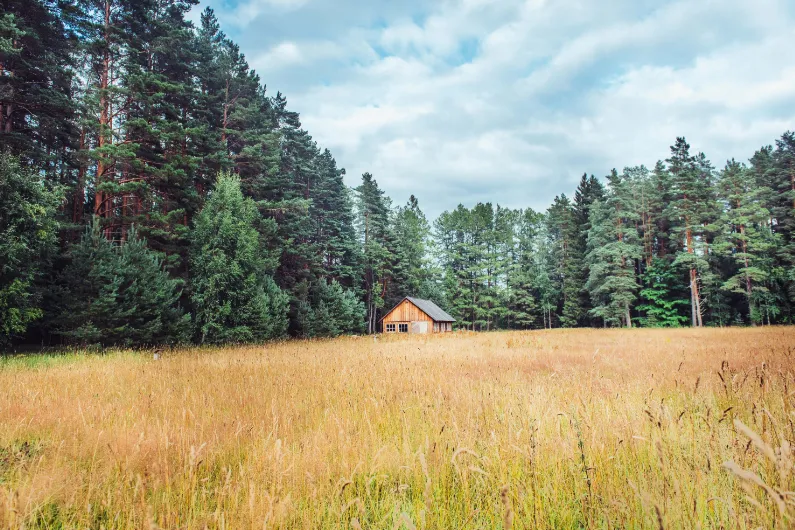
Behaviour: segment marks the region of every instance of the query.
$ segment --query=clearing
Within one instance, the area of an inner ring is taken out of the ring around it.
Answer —
[[[128,352],[19,357],[0,360],[0,526],[15,528],[363,528],[783,528],[793,524],[793,498],[779,493],[795,489],[792,466],[795,328],[688,330],[573,330],[371,338],[367,337],[249,347],[174,351],[155,361],[151,354]]]

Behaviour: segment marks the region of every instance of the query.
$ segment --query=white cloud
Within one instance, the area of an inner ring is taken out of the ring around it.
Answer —
[[[687,135],[696,149],[703,150],[718,167],[728,158],[744,159],[751,156],[754,150],[773,141],[783,132],[795,125],[795,56],[782,56],[779,52],[795,39],[795,30],[788,30],[751,44],[725,46],[707,55],[696,58],[691,65],[680,68],[643,66],[629,71],[617,78],[605,89],[591,95],[592,116],[601,134],[590,139],[594,149],[603,149],[612,160],[627,159],[623,164],[644,162],[649,164],[667,154],[663,149],[671,143],[674,135]],[[769,105],[776,109],[772,114],[766,109]],[[606,142],[604,136],[610,137],[612,141]]]
[[[271,11],[290,11],[295,10],[307,4],[310,0],[247,0],[242,2],[232,9],[224,19],[237,25],[245,27],[253,23],[262,15]]]
[[[330,26],[340,29],[321,38],[301,26],[274,36],[266,47],[257,50],[252,28],[243,33],[246,51],[270,88],[289,85],[288,100],[319,144],[332,150],[340,165],[348,168],[348,183],[355,186],[361,173],[369,170],[398,203],[415,193],[431,217],[461,201],[469,204],[489,200],[509,206],[545,208],[556,193],[569,193],[584,170],[601,176],[612,168],[664,159],[674,138],[682,135],[720,166],[727,157],[745,158],[795,124],[795,55],[786,53],[794,40],[795,6],[788,0],[727,0],[718,3],[711,0],[622,0],[608,3],[591,0],[441,0],[426,12],[409,3],[401,10],[394,4],[372,0],[366,5],[389,14],[377,23],[346,26],[343,19],[360,7],[356,0],[338,3],[341,19],[318,26],[318,31]],[[301,15],[321,8],[326,0],[313,0],[302,7]]]
[[[292,42],[282,42],[272,48],[264,53],[253,56],[249,61],[251,67],[260,72],[266,72],[280,69],[286,67],[298,65],[304,61],[305,57],[298,45]]]

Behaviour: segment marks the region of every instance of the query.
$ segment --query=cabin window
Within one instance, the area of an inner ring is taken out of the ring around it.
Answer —
[[[438,322],[434,322],[433,329],[434,332],[439,332],[439,324]]]
[[[407,323],[405,324],[399,324],[399,332],[402,333],[408,333],[408,325]]]
[[[390,333],[394,333],[396,329],[396,328],[395,324],[386,324],[386,332]]]

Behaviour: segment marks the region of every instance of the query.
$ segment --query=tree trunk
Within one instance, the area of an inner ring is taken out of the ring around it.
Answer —
[[[100,217],[108,217],[108,207],[105,194],[98,189],[105,178],[108,167],[105,156],[101,151],[112,139],[108,137],[110,122],[110,101],[108,92],[110,80],[111,45],[110,32],[110,7],[111,0],[105,0],[104,33],[104,45],[102,65],[100,76],[100,92],[99,96],[100,106],[100,111],[98,145],[100,152],[98,159],[95,183],[95,201],[94,214]]]
[[[691,305],[691,309],[692,327],[701,327],[702,323],[699,297],[697,281],[697,272],[695,268],[691,266],[689,273],[690,277]],[[686,230],[686,238],[687,252],[694,255],[693,240],[692,231],[689,226],[689,219],[686,218],[685,221],[688,226]]]
[[[6,116],[4,125],[3,130],[6,134],[10,134],[13,130],[13,121],[12,117],[13,111],[13,104],[9,103],[6,107],[5,112]]]
[[[694,295],[695,307],[696,315],[697,327],[703,327],[702,312],[700,302],[700,296],[698,284],[698,279],[697,272],[694,268],[692,271],[693,287],[692,287]]]
[[[228,118],[229,102],[229,87],[230,81],[227,79],[226,83],[223,118],[221,140],[223,148],[227,149],[226,143],[227,131]]]
[[[72,214],[73,223],[77,224],[82,222],[85,198],[85,181],[86,165],[81,157],[79,164],[78,174],[76,187],[73,200],[73,216]],[[85,128],[81,128],[79,144],[79,151],[81,152],[85,150]]]
[[[748,257],[747,242],[743,236],[742,242],[742,246],[745,270],[746,293],[748,306],[749,320],[753,326],[756,326],[756,322],[753,317],[752,308],[752,280],[748,271],[750,264]],[[745,226],[740,224],[740,232],[744,237],[745,231]]]

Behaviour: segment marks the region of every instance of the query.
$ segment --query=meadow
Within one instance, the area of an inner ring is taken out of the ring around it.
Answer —
[[[0,360],[0,528],[208,528],[394,529],[455,528],[788,528],[795,524],[795,474],[793,468],[795,373],[795,327],[747,329],[663,330],[568,330],[341,339],[326,341],[294,341],[260,346],[166,351],[157,361],[150,352],[80,353],[13,357]]]

